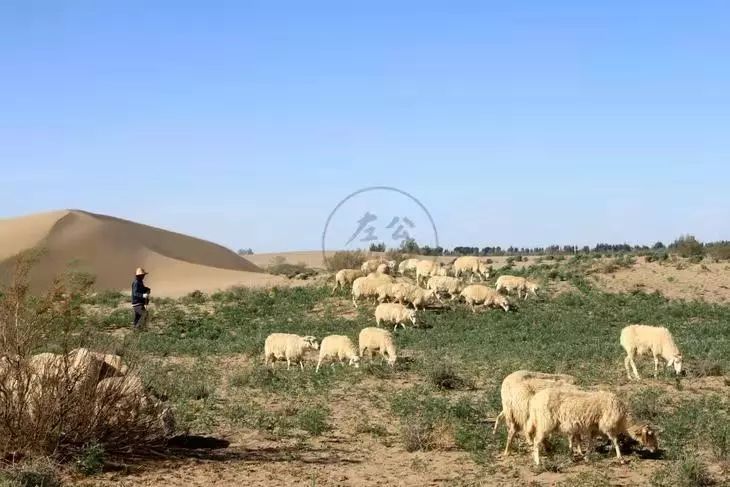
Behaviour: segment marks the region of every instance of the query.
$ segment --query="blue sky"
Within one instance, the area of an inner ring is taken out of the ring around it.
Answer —
[[[730,61],[730,3],[679,1],[636,2],[496,2],[373,1],[369,2],[101,2],[9,1],[0,3],[0,164],[3,170],[0,210],[4,217],[62,208],[78,208],[118,216],[257,251],[319,248],[322,229],[331,209],[350,192],[371,185],[397,186],[417,197],[432,213],[442,245],[500,245],[593,244],[599,241],[640,243],[667,240],[689,231],[704,240],[730,239]],[[334,243],[356,226],[357,215],[380,205],[380,220],[409,211],[409,201],[391,201],[373,191],[338,216],[343,222]]]

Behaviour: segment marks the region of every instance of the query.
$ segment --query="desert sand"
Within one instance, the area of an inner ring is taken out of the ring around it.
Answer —
[[[0,279],[6,283],[11,277],[16,255],[33,247],[43,252],[31,275],[34,288],[46,288],[55,277],[71,268],[93,274],[96,278],[96,290],[127,290],[133,278],[134,270],[141,266],[149,272],[147,282],[155,295],[176,297],[194,290],[209,292],[237,285],[252,286],[282,285],[288,283],[286,279],[266,274],[257,266],[228,249],[215,243],[169,231],[113,217],[77,210],[66,210],[0,220]]]

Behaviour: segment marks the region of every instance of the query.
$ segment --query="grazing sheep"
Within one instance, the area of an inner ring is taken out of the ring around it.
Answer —
[[[353,283],[351,292],[354,306],[357,308],[359,299],[363,298],[378,297],[378,288],[383,285],[393,283],[394,279],[390,276],[383,274],[378,274],[372,273],[367,276],[355,279]]]
[[[272,333],[265,339],[264,353],[265,365],[272,364],[272,369],[275,361],[285,359],[287,362],[287,370],[290,369],[291,362],[298,363],[303,371],[303,361],[304,355],[307,350],[319,350],[319,345],[315,337],[311,336],[300,336],[295,334],[279,333]]]
[[[400,262],[398,266],[398,273],[404,276],[407,272],[411,271],[415,272],[417,264],[420,260],[416,258],[410,258]]]
[[[658,376],[659,356],[665,360],[667,367],[673,366],[676,374],[680,374],[682,370],[683,358],[668,328],[643,325],[630,325],[623,328],[620,335],[620,343],[627,353],[624,363],[628,379],[632,379],[629,369],[630,365],[636,379],[641,379],[634,360],[636,356],[651,353],[654,359],[654,378]]]
[[[361,270],[364,274],[368,274],[374,272],[376,272],[379,266],[385,262],[382,258],[377,258],[375,259],[370,259],[364,262],[361,266]]]
[[[394,285],[392,291],[394,300],[401,304],[407,303],[412,305],[416,311],[419,307],[424,308],[433,301],[436,296],[435,291],[429,290],[425,290],[417,286],[412,285],[410,284],[402,283],[399,285]]]
[[[387,359],[388,364],[392,366],[395,364],[397,358],[395,346],[392,333],[386,330],[374,327],[366,327],[359,332],[359,353],[362,358],[366,350],[369,351],[371,360],[376,352],[379,352],[382,357]]]
[[[393,299],[392,290],[391,292],[393,286],[397,284],[394,283],[386,283],[381,285],[376,289],[377,297],[377,302],[382,303]]]
[[[338,359],[341,363],[345,360],[349,360],[349,365],[353,365],[357,368],[359,367],[360,357],[353,343],[349,337],[341,335],[329,335],[322,340],[319,352],[319,356],[318,363],[316,367],[316,372],[318,372],[324,359]]]
[[[466,303],[470,306],[473,312],[476,312],[475,304],[483,304],[484,307],[498,306],[507,311],[509,311],[509,302],[506,297],[501,295],[492,289],[480,284],[473,284],[466,287],[461,291],[460,295],[464,298]]]
[[[380,326],[381,322],[394,323],[394,331],[396,330],[399,324],[405,329],[405,322],[410,321],[415,327],[416,323],[416,314],[415,310],[411,310],[400,304],[394,303],[384,303],[377,306],[375,312],[375,317],[377,325]]]
[[[438,299],[440,300],[439,293],[447,293],[452,301],[458,297],[460,292],[463,288],[463,285],[459,279],[455,277],[445,276],[432,276],[427,283],[426,288],[435,292]]]
[[[421,287],[422,281],[432,276],[447,276],[447,269],[443,267],[440,263],[434,260],[419,260],[416,266],[416,284]]]
[[[480,260],[476,257],[468,256],[463,256],[456,259],[453,264],[454,276],[458,278],[463,274],[470,274],[470,282],[473,282],[475,275],[479,276],[480,280],[484,280],[488,279],[490,270],[488,265]]]
[[[540,464],[539,447],[552,432],[559,431],[568,437],[571,452],[575,442],[583,437],[590,439],[587,454],[592,448],[592,437],[598,433],[605,435],[613,444],[617,458],[622,459],[618,443],[618,436],[625,433],[654,452],[657,446],[655,433],[648,425],[640,426],[631,421],[626,405],[613,393],[605,391],[581,391],[571,387],[552,387],[537,392],[530,402],[526,433],[528,438],[533,444],[533,455],[536,466]],[[577,444],[580,454],[580,443]]]
[[[508,294],[513,290],[517,289],[518,298],[526,299],[529,292],[536,296],[540,286],[536,283],[525,279],[527,278],[508,275],[501,275],[496,282],[496,289],[499,293],[504,289]]]
[[[507,375],[502,383],[501,390],[502,410],[496,419],[493,431],[496,433],[500,419],[503,418],[508,429],[508,433],[505,447],[504,455],[509,455],[510,447],[516,433],[523,431],[528,421],[530,401],[537,391],[550,387],[575,384],[574,376],[559,374],[550,374],[525,370],[520,370]]]
[[[335,285],[332,291],[332,296],[338,289],[344,289],[348,286],[351,286],[355,279],[359,277],[363,276],[362,270],[352,269],[342,269],[336,273],[335,278]]]
[[[378,274],[390,274],[390,268],[388,264],[386,263],[383,263],[379,264],[375,272]]]

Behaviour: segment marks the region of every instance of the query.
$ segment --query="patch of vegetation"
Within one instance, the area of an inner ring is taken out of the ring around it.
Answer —
[[[271,262],[266,269],[268,273],[276,275],[281,275],[291,279],[307,279],[317,275],[316,271],[308,267],[303,263],[292,264],[287,262],[284,257],[278,256],[273,258]]]
[[[652,485],[656,487],[703,487],[716,485],[706,466],[697,455],[688,455],[675,462],[669,464],[668,466],[656,473],[652,481]]]
[[[297,415],[297,423],[300,428],[314,436],[318,436],[331,429],[331,427],[328,423],[329,409],[323,405],[319,405],[314,407],[309,407],[300,411]]]
[[[367,258],[364,252],[360,251],[337,251],[331,256],[327,257],[325,262],[327,271],[334,272],[344,269],[359,269]]]
[[[97,306],[101,306],[114,308],[125,302],[129,301],[129,296],[123,294],[118,291],[107,290],[105,291],[101,291],[85,296],[83,300],[85,304]]]
[[[105,462],[105,451],[102,445],[95,443],[91,443],[84,446],[78,454],[75,462],[76,470],[83,474],[88,476],[100,473],[103,469]]]

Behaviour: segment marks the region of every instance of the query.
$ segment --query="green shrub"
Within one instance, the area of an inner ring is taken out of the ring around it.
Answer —
[[[103,447],[97,443],[92,443],[83,447],[77,456],[75,463],[76,465],[76,469],[81,473],[88,476],[97,474],[102,472],[105,462],[105,452]]]
[[[705,253],[705,248],[693,235],[682,235],[672,243],[669,247],[681,257],[687,258],[690,257],[702,257]]]
[[[304,263],[291,264],[285,261],[284,257],[278,256],[271,260],[272,261],[266,269],[268,273],[276,275],[282,275],[291,279],[297,278],[302,279],[307,279],[317,274],[316,271],[307,267]]]
[[[329,410],[323,406],[318,406],[305,409],[299,412],[297,416],[297,423],[300,428],[315,436],[318,436],[331,429],[330,425],[328,423]]]

